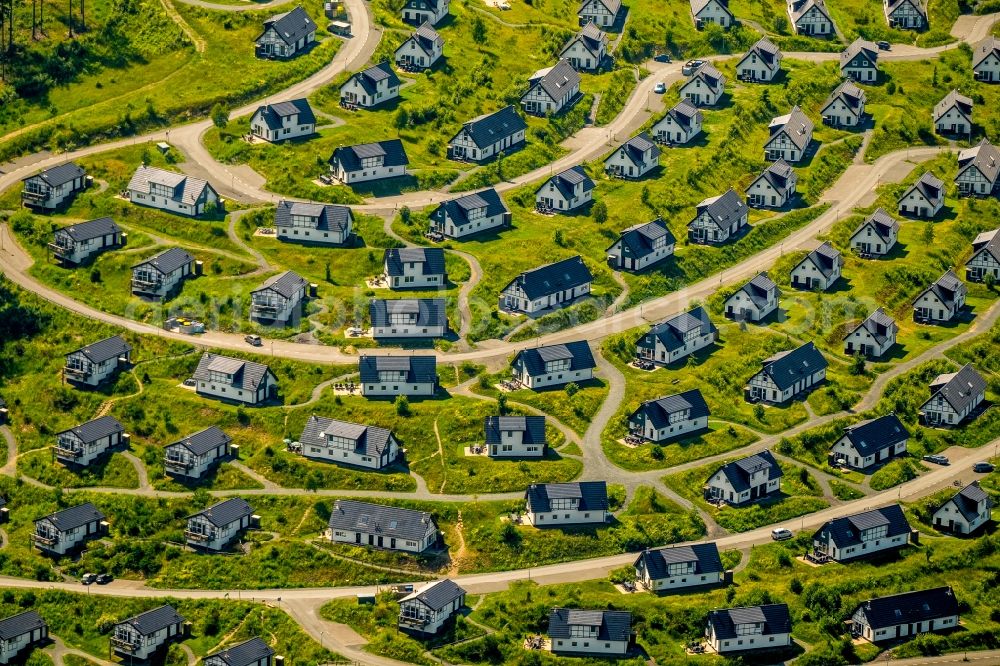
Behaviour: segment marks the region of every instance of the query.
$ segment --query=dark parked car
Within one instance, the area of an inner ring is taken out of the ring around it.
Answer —
[[[880,50],[890,50],[891,48],[891,44],[887,41],[879,41],[878,40],[877,45]]]
[[[114,579],[112,575],[105,573],[101,573],[96,578],[96,583],[103,585],[107,584],[113,581]]]
[[[982,461],[974,464],[973,471],[979,473],[988,473],[993,472],[995,468],[993,464],[988,462]]]
[[[924,455],[922,460],[940,465],[948,465],[949,461],[947,457],[943,455],[938,454]]]
[[[668,63],[672,62],[670,54],[661,54],[654,57],[654,61],[664,63]]]

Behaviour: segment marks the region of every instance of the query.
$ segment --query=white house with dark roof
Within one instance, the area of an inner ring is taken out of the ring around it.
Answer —
[[[658,218],[649,222],[636,224],[621,231],[618,240],[605,250],[609,265],[616,270],[638,271],[643,270],[661,261],[674,254],[676,239],[665,222]]]
[[[1000,39],[993,36],[988,36],[974,46],[972,57],[972,68],[975,80],[988,83],[1000,82]]]
[[[543,458],[547,450],[545,416],[488,416],[484,418],[484,437],[487,454],[492,458]]]
[[[33,545],[44,553],[61,557],[74,550],[87,540],[104,535],[106,530],[105,516],[92,503],[89,502],[61,510],[35,520],[31,541]]]
[[[966,196],[986,196],[1000,192],[1000,149],[990,143],[988,139],[984,138],[976,146],[960,150],[958,157],[958,171],[955,181],[959,194]]]
[[[949,135],[971,135],[973,126],[972,120],[973,110],[973,103],[972,99],[961,94],[954,89],[935,105],[933,112],[933,119],[936,132]]]
[[[85,189],[88,183],[88,178],[84,169],[72,162],[67,162],[60,165],[46,169],[36,174],[22,179],[22,203],[27,207],[45,210],[54,210],[73,197],[76,193]]]
[[[716,24],[723,28],[728,28],[734,25],[735,18],[728,6],[728,0],[689,0],[693,20],[697,28],[701,29],[707,24]]]
[[[359,370],[362,395],[366,397],[393,397],[401,395],[414,396],[431,396],[435,394],[439,385],[439,379],[436,369],[436,356],[408,356],[362,355],[359,360]]]
[[[824,0],[787,0],[787,13],[791,24],[798,35],[829,37],[835,35],[835,28]]]
[[[678,394],[670,395],[643,402],[628,418],[629,433],[655,443],[667,442],[707,430],[710,411],[699,389],[693,389]]]
[[[755,42],[736,64],[737,78],[743,81],[754,82],[772,82],[780,72],[783,55],[778,47],[765,36]]]
[[[103,217],[59,228],[54,231],[52,240],[47,246],[56,259],[66,264],[82,264],[102,252],[122,246],[126,242],[121,228],[109,217]]]
[[[569,212],[587,204],[592,200],[592,195],[595,185],[593,181],[582,166],[578,165],[552,176],[535,192],[536,208],[541,211],[550,212]]]
[[[196,217],[206,212],[209,207],[219,207],[222,201],[215,189],[205,180],[151,166],[141,165],[135,172],[126,188],[127,197],[130,202],[170,212]]]
[[[711,321],[705,309],[698,305],[687,312],[677,314],[651,325],[648,331],[640,336],[636,342],[636,357],[663,366],[677,362],[698,351],[715,343],[718,338],[718,330]]]
[[[779,307],[780,292],[776,284],[763,272],[754,277],[725,300],[724,307],[724,313],[727,318],[740,321],[760,322]]]
[[[952,270],[948,270],[933,283],[917,296],[913,303],[915,321],[923,323],[943,323],[951,321],[960,313],[965,304],[967,292],[967,287]]]
[[[893,458],[907,453],[907,443],[910,434],[894,412],[880,417],[864,420],[844,428],[844,433],[832,446],[830,452],[831,463],[864,472]]]
[[[440,248],[431,248],[416,247],[412,248],[394,248],[384,250],[383,266],[388,285],[392,289],[436,289],[445,287],[448,281],[444,251]]]
[[[306,97],[282,102],[264,104],[256,109],[250,120],[250,132],[252,136],[272,143],[309,136],[315,133],[316,118]]]
[[[841,275],[843,260],[841,253],[826,241],[806,255],[792,270],[790,276],[791,287],[795,288],[826,291],[835,284]]]
[[[435,635],[448,622],[452,619],[465,604],[465,590],[449,579],[443,579],[425,584],[399,600],[398,628],[404,631],[425,635]]]
[[[883,0],[883,8],[887,23],[890,28],[920,30],[928,27],[927,9],[923,0]]]
[[[116,655],[133,660],[146,661],[164,649],[168,643],[184,636],[184,627],[185,619],[171,606],[166,605],[150,610],[115,624],[111,632],[110,645]]]
[[[282,200],[278,203],[275,215],[275,224],[278,239],[285,241],[296,241],[332,245],[344,245],[352,241],[353,229],[353,215],[349,207],[340,205]]]
[[[22,652],[45,642],[49,635],[47,624],[35,610],[28,610],[5,618],[0,621],[0,664],[6,665],[17,659]]]
[[[95,386],[117,374],[119,370],[130,363],[131,346],[120,336],[111,337],[95,342],[67,354],[63,374],[66,379],[76,384]]]
[[[520,102],[526,113],[538,116],[554,115],[572,106],[580,96],[581,77],[568,60],[560,59],[554,66],[538,70],[531,77],[528,82],[528,91],[521,97]]]
[[[973,533],[983,525],[991,520],[992,499],[980,486],[977,480],[969,485],[965,487],[935,510],[932,517],[932,524],[937,529],[955,534],[967,535]]]
[[[550,611],[547,634],[549,638],[551,652],[558,654],[573,655],[622,656],[627,655],[632,642],[631,613],[626,611],[606,610],[588,610],[555,608]]]
[[[524,349],[516,354],[511,365],[513,378],[526,388],[537,389],[574,382],[578,383],[592,379],[596,363],[588,343],[583,340],[560,344]]]
[[[688,223],[689,240],[694,243],[705,244],[723,244],[731,239],[747,226],[749,207],[735,191],[731,188],[722,195],[705,199],[697,205],[695,217]]]
[[[989,274],[996,280],[1000,281],[1000,232],[1000,228],[980,233],[972,243],[972,255],[966,263],[966,280],[974,282],[984,282]]]
[[[792,623],[787,604],[769,604],[760,606],[713,610],[708,614],[705,636],[709,649],[720,655],[761,650],[771,650],[783,648],[792,644]]]
[[[286,272],[270,277],[257,289],[251,291],[250,319],[254,321],[284,325],[297,323],[303,301],[305,300],[307,283],[305,279],[290,270]]]
[[[187,525],[184,533],[186,542],[190,546],[210,551],[223,551],[252,526],[253,508],[242,498],[235,497],[220,502],[192,515],[187,518]]]
[[[390,430],[376,426],[364,425],[312,415],[308,419],[299,439],[302,454],[307,457],[331,462],[342,463],[370,469],[383,469],[394,462],[399,458],[401,451],[398,441]]]
[[[432,67],[443,55],[444,40],[433,28],[429,22],[424,22],[394,51],[394,59],[398,67],[405,70],[423,70]]]
[[[258,636],[226,648],[206,656],[202,659],[202,666],[273,666],[274,662],[275,651]]]
[[[388,61],[383,62],[369,67],[352,75],[340,88],[340,102],[342,106],[358,107],[371,109],[399,97],[399,91],[401,83]]]
[[[717,546],[714,542],[708,542],[654,549],[645,549],[634,562],[636,581],[646,589],[653,592],[666,592],[704,586],[718,585],[724,583],[724,571]]]
[[[811,141],[814,127],[812,122],[796,104],[789,113],[772,119],[768,127],[769,136],[764,145],[764,158],[772,161],[780,159],[793,163],[802,160],[807,152]]]
[[[739,506],[765,498],[779,493],[783,471],[771,453],[766,450],[759,453],[725,464],[712,473],[705,482],[704,492],[705,498],[711,501],[723,501],[734,506]]]
[[[814,343],[810,341],[793,350],[780,352],[764,360],[760,371],[753,375],[745,388],[745,399],[749,402],[763,402],[776,405],[784,404],[809,391],[825,380],[828,363],[816,347]]]
[[[462,128],[448,143],[448,158],[454,160],[483,162],[493,158],[501,153],[519,147],[524,143],[527,125],[517,112],[514,106],[510,105],[495,112],[481,115],[464,123]]]
[[[918,412],[921,423],[933,427],[958,425],[968,418],[984,400],[987,385],[985,380],[972,364],[966,364],[957,372],[941,374],[929,386],[930,398],[921,405]]]
[[[751,183],[746,192],[748,205],[757,207],[780,208],[786,206],[795,194],[797,185],[797,176],[791,166],[781,158],[766,167]]]
[[[719,102],[725,90],[726,77],[722,74],[709,62],[706,62],[691,74],[687,81],[679,89],[680,97],[687,100],[695,106],[714,106]]]
[[[346,185],[352,185],[363,182],[406,176],[409,161],[402,143],[398,138],[379,142],[337,147],[329,159],[331,177]]]
[[[57,460],[62,464],[77,467],[86,467],[112,449],[123,444],[124,428],[120,422],[112,416],[105,415],[63,431],[56,434],[56,443],[53,448]]]
[[[316,25],[301,5],[290,11],[272,16],[264,20],[262,32],[255,40],[255,55],[259,58],[271,58],[288,59],[296,56],[310,47],[316,40]]]
[[[613,26],[622,7],[621,0],[581,0],[581,4],[578,10],[579,25],[584,26],[591,22],[600,27],[605,28]]]
[[[132,293],[141,297],[155,300],[168,298],[181,288],[181,283],[193,274],[195,261],[193,256],[181,248],[173,247],[133,266],[130,284]]]
[[[432,514],[425,512],[352,500],[337,499],[334,503],[328,523],[331,542],[368,546],[414,553],[422,553],[438,544],[439,531]]]
[[[267,365],[241,359],[228,357],[206,352],[202,357],[193,375],[196,385],[196,392],[202,396],[239,402],[251,406],[255,406],[276,398],[278,390],[277,378]]]
[[[200,479],[230,455],[231,437],[215,425],[209,427],[191,434],[166,446],[164,452],[163,464],[167,474],[182,479]]]
[[[606,481],[584,481],[583,482],[563,483],[531,484],[526,491],[526,521],[536,527],[590,524],[605,524],[608,516],[608,499]]]
[[[372,335],[375,339],[444,337],[449,331],[446,309],[446,300],[442,298],[419,298],[417,299],[372,299],[369,304],[369,311]]]
[[[900,227],[900,223],[881,207],[866,217],[853,233],[850,239],[850,247],[862,257],[881,257],[887,255],[896,244]]]
[[[898,331],[898,325],[880,306],[858,325],[847,333],[844,338],[845,348],[845,354],[852,356],[856,354],[860,354],[868,358],[877,359],[885,355],[896,342]]]
[[[564,45],[558,55],[559,58],[568,60],[573,67],[580,71],[595,71],[599,69],[607,56],[608,36],[592,22],[588,22],[581,30]]]
[[[905,190],[898,200],[898,212],[903,215],[920,218],[929,219],[935,217],[944,205],[944,185],[942,181],[929,172],[925,172],[915,183]]]
[[[860,603],[851,615],[850,628],[852,637],[859,637],[874,643],[893,641],[930,632],[952,630],[959,626],[959,604],[950,586],[918,590],[869,599]]]
[[[659,163],[660,150],[650,136],[645,133],[640,133],[619,146],[604,162],[604,169],[608,176],[627,179],[639,179],[657,167]]]
[[[892,550],[898,550],[906,546],[909,540],[911,529],[899,504],[889,506],[827,521],[813,536],[813,556],[821,560],[832,560],[838,562],[843,562],[869,557]]]
[[[654,139],[660,143],[674,145],[682,145],[688,143],[701,134],[703,122],[703,112],[684,98],[667,111],[663,117],[653,125],[650,131]]]
[[[512,216],[509,210],[494,188],[464,195],[441,203],[429,216],[430,230],[449,238],[458,239],[494,229],[504,228],[510,225]]]
[[[581,256],[578,255],[523,272],[512,280],[501,290],[499,298],[499,308],[506,311],[535,315],[546,310],[565,307],[577,299],[590,294],[593,277]]]
[[[878,78],[879,70],[878,66],[879,48],[874,42],[859,37],[840,53],[840,71],[843,76],[859,82],[874,83]]]
[[[824,123],[837,127],[855,127],[862,124],[865,118],[867,95],[865,91],[857,86],[852,80],[848,79],[839,84],[825,101],[820,108],[820,113]]]
[[[407,23],[415,25],[421,25],[425,23],[429,23],[435,25],[441,22],[450,12],[450,0],[406,0],[402,8],[402,20]]]

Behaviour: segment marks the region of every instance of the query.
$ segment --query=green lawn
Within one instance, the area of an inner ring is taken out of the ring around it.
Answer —
[[[645,443],[635,447],[623,444],[622,440],[627,429],[627,420],[628,414],[624,414],[624,422],[616,418],[605,432],[602,441],[603,450],[610,460],[623,469],[639,471],[668,468],[702,458],[720,454],[745,446],[757,440],[757,436],[741,427],[723,422],[711,422],[707,432],[662,444]]]
[[[92,8],[88,2],[88,16],[98,17],[90,32],[72,45],[55,46],[53,42],[37,46],[38,51],[61,48],[53,57],[62,60],[58,74],[71,73],[62,85],[28,95],[0,115],[0,131],[41,124],[19,137],[0,143],[0,156],[11,156],[41,148],[65,149],[109,138],[133,135],[151,127],[174,124],[205,115],[216,102],[231,108],[281,89],[308,76],[330,61],[342,42],[322,29],[316,33],[321,43],[307,54],[286,62],[257,59],[253,53],[253,42],[264,19],[277,12],[270,10],[230,13],[199,9],[180,3],[169,3],[191,32],[204,43],[204,52],[197,52],[192,38],[168,17],[161,3],[151,0],[128,3],[117,0],[97,0]],[[54,11],[45,14],[58,22],[48,31],[51,36],[66,35],[62,14]],[[306,0],[302,4],[315,20],[322,16],[322,1]]]
[[[737,458],[733,458],[667,476],[663,480],[668,486],[706,511],[724,528],[738,533],[781,522],[826,508],[829,504],[821,498],[822,492],[818,483],[805,467],[779,463],[784,474],[781,481],[781,492],[773,498],[741,507],[734,507],[727,504],[717,507],[706,502],[703,497],[702,488],[707,479],[720,467]]]
[[[955,40],[950,34],[951,27],[959,15],[961,2],[957,0],[930,0],[929,5],[929,29],[925,31],[918,31],[889,28],[881,6],[861,0],[834,0],[827,4],[832,18],[849,42],[859,37],[874,41],[885,40],[897,44],[915,44],[922,47],[929,47],[950,43]]]
[[[578,390],[570,395],[565,386],[555,386],[538,390],[522,389],[506,393],[509,403],[523,403],[552,416],[582,436],[608,394],[608,384],[599,378],[594,379],[577,385]],[[495,398],[499,397],[499,391],[496,387],[497,383],[510,377],[509,369],[498,375],[481,375],[478,383],[471,387],[475,392]]]

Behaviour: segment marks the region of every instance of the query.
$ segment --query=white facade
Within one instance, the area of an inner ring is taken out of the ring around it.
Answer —
[[[749,650],[770,649],[791,645],[791,635],[787,633],[782,633],[763,635],[759,629],[749,628],[737,638],[721,639],[715,635],[710,628],[707,640],[712,650],[719,654],[726,654]]]
[[[812,0],[788,0],[788,13],[790,21],[799,35],[812,36],[830,36],[834,34],[834,26],[829,16]],[[799,14],[796,9],[797,7],[809,5],[807,9]]]
[[[100,519],[96,519],[76,528],[62,531],[46,518],[35,522],[35,529],[32,535],[33,544],[41,550],[45,552],[60,556],[65,555],[90,538],[100,536],[103,532]]]
[[[907,439],[902,440],[896,443],[891,447],[883,448],[868,455],[862,455],[857,449],[848,436],[844,435],[831,447],[831,454],[836,458],[843,459],[850,468],[858,470],[865,470],[879,463],[907,452]]]
[[[973,254],[966,264],[966,279],[973,282],[984,282],[987,275],[992,275],[994,279],[1000,280],[1000,261],[993,253],[997,253],[996,244],[986,240],[977,250],[974,245]],[[994,235],[1000,231],[995,230],[987,233]]]
[[[679,562],[668,565],[667,577],[651,579],[648,571],[645,567],[635,566],[637,580],[647,589],[653,592],[665,592],[699,586],[705,586],[721,584],[724,580],[724,572],[720,571],[701,574],[696,572],[695,562]]]
[[[938,191],[938,196],[928,197],[923,190],[915,185],[908,189],[899,200],[898,205],[901,214],[924,218],[932,218],[937,215],[943,206],[944,202],[944,193],[943,188]]]
[[[758,303],[751,299],[747,293],[741,289],[728,298],[725,303],[725,310],[727,317],[740,319],[753,322],[761,321],[778,308],[779,300],[777,289],[768,293],[766,302]]]
[[[526,503],[526,510],[525,517],[528,523],[536,527],[556,527],[568,525],[593,524],[605,524],[607,519],[607,511],[603,509],[579,509],[579,500],[574,498],[560,499],[552,498],[550,502],[550,511],[534,513]]]
[[[96,386],[117,374],[120,364],[119,357],[111,358],[99,363],[92,363],[82,351],[78,350],[66,356],[65,374],[69,380],[75,383],[91,386]]]
[[[424,536],[417,540],[412,540],[401,538],[385,536],[374,531],[351,530],[345,529],[331,529],[329,533],[332,542],[360,545],[367,545],[394,550],[413,553],[422,553],[437,542],[438,530],[430,523],[431,528]]]
[[[529,81],[529,89],[521,98],[520,102],[526,113],[538,116],[554,115],[560,112],[574,101],[580,92],[580,78],[569,62],[560,61],[557,65],[536,72]],[[541,81],[551,75],[554,85],[544,86]]]
[[[15,660],[20,653],[30,646],[40,643],[49,637],[48,626],[42,622],[42,624],[16,636],[0,639],[0,663],[5,665]],[[18,618],[16,621],[22,620]]]
[[[752,473],[749,480],[750,488],[743,490],[736,490],[721,468],[708,479],[706,484],[709,495],[714,498],[721,499],[732,505],[740,505],[779,492],[781,481],[780,477],[770,479],[768,467]]]
[[[53,235],[53,240],[48,247],[60,261],[75,264],[81,264],[96,255],[106,250],[118,247],[122,244],[122,235],[120,230],[83,240],[74,240],[68,232],[63,229],[57,229]]]
[[[529,299],[517,281],[513,281],[501,292],[500,299],[502,306],[509,311],[517,311],[532,315],[553,308],[561,308],[575,300],[590,293],[591,283],[587,282],[569,289],[542,296],[533,300]]]
[[[692,418],[682,413],[670,414],[670,423],[661,428],[657,429],[651,419],[642,419],[641,425],[638,420],[634,421],[637,426],[641,427],[641,430],[632,430],[633,434],[638,434],[648,441],[659,443],[682,438],[688,434],[708,429],[708,414]],[[633,422],[630,418],[630,428]]]
[[[774,55],[769,62],[760,56],[755,49],[751,49],[737,62],[736,71],[739,79],[746,81],[759,82],[772,82],[781,70],[782,53],[776,49]]]
[[[583,181],[573,184],[572,194],[568,197],[550,179],[535,193],[536,205],[559,212],[568,211],[581,207],[592,201],[593,187],[587,188]]]
[[[778,208],[785,206],[796,192],[797,182],[797,176],[793,170],[789,169],[789,178],[785,188],[780,190],[776,189],[767,176],[763,174],[757,177],[746,191],[748,203],[755,206]]]
[[[396,50],[394,54],[395,61],[399,67],[424,69],[432,67],[443,55],[443,41],[439,39],[422,42],[415,36],[411,35]]]
[[[546,364],[546,370],[544,374],[536,375],[531,375],[525,365],[520,372],[515,371],[515,379],[528,388],[536,390],[542,388],[574,382],[578,383],[593,379],[593,368],[585,368],[577,370],[570,370],[559,365],[560,361],[552,361]]]
[[[171,624],[151,634],[140,634],[137,629],[126,621],[115,625],[111,639],[111,644],[116,652],[136,660],[143,661],[147,660],[160,650],[160,648],[172,639],[182,634],[183,628],[180,623]]]
[[[251,301],[250,312],[251,318],[257,321],[274,322],[281,324],[292,322],[296,314],[300,313],[306,290],[306,284],[304,281],[295,288],[293,293],[289,294],[282,293],[276,289],[266,286],[251,292]]]
[[[952,303],[943,303],[933,289],[927,289],[914,301],[914,310],[916,318],[921,321],[934,322],[947,322],[952,320],[961,310],[965,303],[965,296],[964,292],[959,292]]]
[[[363,108],[373,108],[399,97],[399,80],[393,76],[379,79],[373,82],[375,90],[367,90],[361,82],[361,77],[365,73],[361,72],[352,76],[340,89],[340,99],[342,104],[354,105]]]
[[[717,104],[721,97],[724,91],[724,78],[719,78],[719,84],[714,86],[709,84],[705,79],[696,72],[680,89],[680,95],[682,99],[686,99],[696,106],[713,106]]]
[[[437,384],[433,382],[420,382],[408,383],[404,379],[391,379],[387,378],[377,382],[362,382],[361,387],[362,395],[366,397],[389,397],[402,395],[413,396],[432,396],[436,393]]]
[[[861,93],[856,104],[848,103],[843,94],[834,94],[822,108],[820,113],[825,122],[834,126],[854,127],[860,125],[865,115],[866,94],[858,89]]]
[[[897,228],[886,228],[888,236],[884,238],[875,229],[874,223],[869,220],[852,235],[850,242],[851,249],[859,253],[868,255],[885,256],[892,250],[897,240]]]
[[[991,508],[988,496],[977,503],[975,516],[967,517],[958,507],[955,499],[950,499],[934,512],[932,519],[933,527],[954,533],[967,535],[973,533],[980,527],[991,520]]]
[[[46,210],[53,210],[59,207],[77,192],[83,190],[87,184],[87,177],[81,170],[78,176],[72,179],[54,186],[49,184],[41,173],[24,179],[22,193],[22,201],[26,206]]]
[[[865,556],[870,556],[879,552],[901,548],[908,544],[909,534],[900,534],[888,537],[876,527],[862,532],[861,543],[840,548],[831,540],[826,545],[814,539],[814,548],[822,552],[835,561],[843,561]]]
[[[137,265],[132,270],[131,288],[133,294],[154,298],[165,298],[172,293],[179,287],[182,281],[192,274],[192,262],[183,265],[177,269],[166,274],[160,272],[148,263]]]
[[[1000,42],[995,38],[989,38],[977,45],[974,50],[974,58],[981,57],[982,59],[973,66],[974,78],[978,81],[995,83],[1000,81]]]
[[[700,28],[709,23],[713,23],[723,28],[728,28],[732,26],[733,22],[733,17],[730,11],[722,4],[717,0],[709,0],[697,13],[692,15],[698,28]]]
[[[578,15],[581,25],[591,22],[600,27],[604,28],[614,25],[617,14],[610,11],[605,3],[600,0],[585,0],[578,11]]]
[[[937,133],[958,134],[958,135],[971,134],[972,130],[972,122],[971,118],[961,111],[958,106],[953,104],[943,113],[935,119],[935,129]]]
[[[613,175],[631,179],[640,178],[658,166],[658,154],[653,149],[647,149],[637,161],[633,160],[626,147],[622,146],[604,161],[604,170]]]
[[[791,286],[807,289],[818,289],[824,291],[828,290],[841,276],[841,264],[839,260],[834,262],[829,274],[824,273],[813,260],[810,254],[791,270]]]
[[[903,29],[922,29],[926,27],[927,23],[926,16],[921,7],[913,3],[918,3],[923,0],[905,0],[892,8],[893,0],[883,0],[884,11],[888,25],[892,28]]]
[[[149,174],[140,178],[138,174],[130,182],[127,192],[128,200],[133,203],[187,216],[198,216],[204,213],[209,206],[220,206],[220,196],[209,183],[180,174],[144,166],[139,168]],[[161,183],[153,180],[164,176],[168,181]]]
[[[897,329],[894,327],[887,331],[886,336],[881,340],[876,339],[865,326],[860,326],[845,337],[845,353],[850,355],[856,351],[870,358],[881,358],[896,342]]]
[[[403,7],[402,16],[404,22],[419,25],[425,22],[435,25],[449,15],[450,7],[450,0],[407,0]]]
[[[680,124],[670,112],[651,127],[651,134],[658,142],[679,145],[688,143],[702,133],[703,115],[700,110],[691,117],[691,123],[687,125]]]
[[[606,39],[602,37],[595,41],[596,50],[591,50],[584,42],[582,36],[578,35],[568,43],[559,54],[559,58],[568,59],[575,69],[585,71],[595,71],[600,67],[606,56]]]
[[[754,375],[748,384],[747,390],[749,398],[772,404],[781,404],[791,400],[794,396],[823,382],[826,377],[826,368],[824,367],[815,372],[801,378],[791,386],[781,390],[768,375],[762,371]]]
[[[315,118],[303,119],[299,113],[278,116],[280,123],[280,127],[273,127],[267,123],[264,117],[268,112],[264,105],[255,111],[250,122],[251,135],[269,142],[278,142],[312,135],[315,131]]]
[[[433,608],[420,598],[421,592],[440,583],[436,582],[424,586],[399,602],[399,628],[410,629],[426,634],[436,634],[464,605],[466,596],[462,593],[441,608]]]
[[[229,454],[228,443],[223,443],[209,452],[201,455],[195,455],[179,443],[175,443],[165,448],[164,467],[169,474],[195,479],[200,478],[208,472]]]

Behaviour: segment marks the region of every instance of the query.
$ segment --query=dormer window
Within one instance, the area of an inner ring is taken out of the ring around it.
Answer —
[[[379,371],[380,382],[384,383],[395,382],[406,382],[406,371]]]
[[[483,219],[486,215],[486,209],[481,207],[477,208],[468,210],[466,215],[469,220]]]
[[[569,370],[571,366],[571,359],[558,359],[546,362],[545,367],[545,372],[556,372]]]
[[[212,382],[225,383],[229,383],[232,379],[232,375],[216,370],[209,370],[209,380]]]

